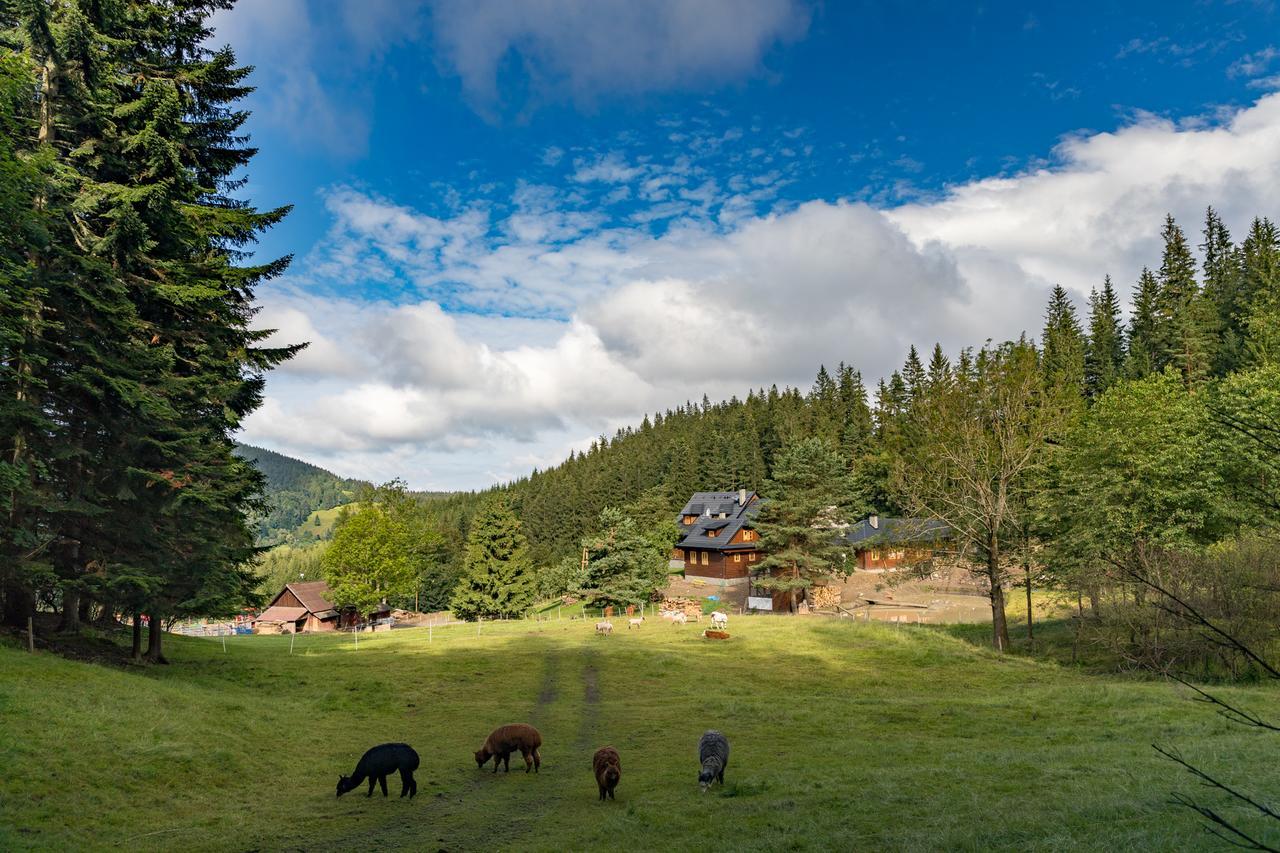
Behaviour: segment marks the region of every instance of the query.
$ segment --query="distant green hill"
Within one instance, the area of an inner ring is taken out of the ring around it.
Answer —
[[[368,485],[365,481],[343,478],[316,466],[273,451],[242,444],[237,446],[237,454],[253,463],[266,476],[268,511],[256,520],[259,545],[272,545],[284,543],[302,544],[331,537],[336,508],[353,501],[361,488]]]

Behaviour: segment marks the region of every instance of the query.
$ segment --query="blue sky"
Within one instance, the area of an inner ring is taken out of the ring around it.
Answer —
[[[260,292],[263,324],[314,345],[269,381],[267,406],[251,419],[244,438],[375,480],[397,475],[422,488],[475,488],[551,464],[597,435],[689,398],[726,396],[771,383],[808,383],[820,362],[852,361],[871,382],[901,361],[908,344],[954,348],[1037,328],[1047,288],[1060,281],[1080,299],[1109,272],[1125,287],[1154,254],[1160,217],[1169,210],[1194,231],[1206,204],[1217,206],[1238,232],[1254,214],[1274,216],[1280,164],[1280,18],[1273,3],[1144,3],[1053,6],[815,3],[798,0],[499,0],[464,2],[244,0],[217,20],[218,36],[257,68],[249,129],[259,149],[246,192],[259,205],[294,203],[295,213],[263,242],[263,251],[297,256],[290,275]]]

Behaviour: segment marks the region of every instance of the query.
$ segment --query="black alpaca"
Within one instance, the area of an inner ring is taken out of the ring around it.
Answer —
[[[402,781],[401,798],[407,794],[412,800],[417,788],[413,773],[419,766],[419,756],[409,745],[402,743],[387,743],[372,748],[365,753],[358,763],[352,776],[341,775],[337,784],[337,796],[341,797],[345,793],[356,788],[367,778],[368,782],[367,797],[372,796],[375,783],[379,784],[384,797],[388,795],[387,776],[398,770]]]

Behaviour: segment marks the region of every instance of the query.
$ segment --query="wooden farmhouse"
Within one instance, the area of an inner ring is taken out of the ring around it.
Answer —
[[[945,523],[933,519],[895,518],[872,515],[856,523],[832,531],[847,549],[845,553],[847,571],[878,573],[917,565],[933,558],[946,541],[951,540],[951,531]],[[790,612],[792,605],[791,593],[759,585],[756,581],[763,575],[758,572],[753,575],[748,591],[747,608],[754,610],[777,612]],[[794,600],[797,606],[806,603],[810,597],[807,590],[796,590]]]
[[[934,519],[888,517],[873,515],[847,528],[841,533],[841,540],[848,546],[853,557],[855,571],[880,572],[916,565],[932,558],[943,543],[951,539],[951,530],[944,522]]]
[[[331,603],[329,586],[323,581],[287,584],[264,611],[254,620],[253,633],[268,634],[333,631],[361,624],[363,620],[353,608],[338,609]],[[375,613],[368,615],[371,620],[389,615],[389,608],[384,604]]]
[[[759,559],[758,535],[750,523],[761,507],[761,499],[756,492],[743,489],[736,492],[695,492],[676,518],[682,534],[672,554],[672,567],[684,569],[685,577],[707,581],[719,585],[745,584],[752,568]]]

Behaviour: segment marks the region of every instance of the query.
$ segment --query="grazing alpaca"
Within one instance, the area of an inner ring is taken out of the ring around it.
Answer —
[[[645,621],[643,616],[641,617],[630,618],[628,621],[628,630],[634,627],[635,628],[640,629]]]
[[[540,767],[540,747],[543,739],[537,729],[530,725],[521,723],[504,725],[497,728],[490,733],[481,749],[473,754],[480,769],[490,758],[494,759],[494,774],[500,764],[504,765],[504,772],[509,772],[510,755],[518,749],[526,762],[526,774],[531,770],[538,771]]]
[[[699,742],[699,758],[701,765],[699,780],[701,790],[705,792],[714,781],[719,781],[723,786],[724,780],[724,774],[729,758],[729,743],[723,734],[714,730],[709,730],[702,735]]]
[[[727,614],[720,611],[714,611],[711,615],[711,619],[713,627],[718,629],[727,627]]]
[[[672,623],[683,626],[687,623],[687,617],[685,613],[681,612],[676,612],[672,617]]]
[[[341,774],[337,786],[337,796],[341,797],[345,793],[356,788],[367,778],[368,782],[367,797],[371,796],[376,782],[381,788],[385,798],[388,794],[386,776],[399,770],[402,782],[401,798],[407,794],[411,799],[416,793],[416,782],[412,774],[419,766],[419,757],[415,750],[403,743],[387,743],[372,748],[363,755],[350,778]]]
[[[613,627],[612,623],[608,621],[601,621],[596,623],[595,629],[597,634],[607,635],[612,633]]]
[[[620,780],[620,758],[618,752],[612,747],[602,747],[596,751],[593,757],[593,770],[599,789],[599,799],[604,802],[606,795],[610,799],[615,799],[614,790]]]

